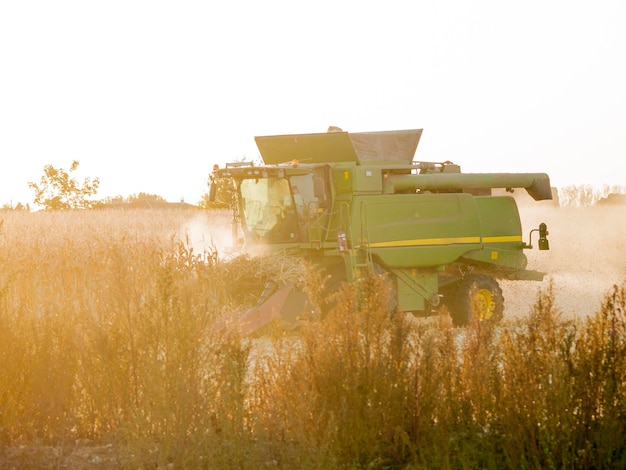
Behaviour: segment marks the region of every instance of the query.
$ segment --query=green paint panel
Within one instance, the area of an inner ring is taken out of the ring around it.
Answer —
[[[356,179],[355,184],[355,194],[382,194],[383,186],[382,176],[380,170],[376,171],[377,170],[367,167],[358,167],[355,168],[355,175]]]
[[[510,196],[477,196],[475,200],[480,216],[482,227],[484,237],[516,236],[521,237],[522,233],[521,224],[517,207],[515,200]]]
[[[476,197],[475,201],[478,208],[482,227],[483,247],[481,251],[469,253],[464,257],[509,268],[524,269],[527,265],[527,259],[522,250],[523,241],[521,223],[517,206],[515,200],[509,196],[493,196],[489,197]]]
[[[400,308],[404,311],[422,311],[426,309],[427,303],[426,299],[437,293],[438,289],[438,275],[435,273],[430,273],[422,274],[409,271],[403,271],[395,270],[392,272],[396,275],[397,283],[397,298]]]
[[[355,238],[355,245],[368,245],[386,266],[403,268],[437,266],[450,263],[457,259],[464,253],[481,248],[481,228],[474,197],[468,194],[424,194],[422,195],[391,195],[354,198],[352,209],[352,234]]]

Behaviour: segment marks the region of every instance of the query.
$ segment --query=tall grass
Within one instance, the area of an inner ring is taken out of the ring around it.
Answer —
[[[105,212],[6,214],[0,235],[0,464],[29,467],[77,464],[79,451],[94,450],[79,462],[85,468],[101,465],[123,468],[441,468],[617,468],[626,466],[626,317],[626,282],[608,289],[602,306],[578,320],[563,320],[550,284],[536,298],[526,318],[496,327],[482,322],[455,329],[445,315],[427,323],[390,310],[385,280],[374,276],[357,285],[344,286],[323,321],[307,321],[296,333],[273,329],[257,339],[214,328],[216,321],[249,305],[268,276],[295,276],[293,267],[266,258],[221,260],[211,250],[195,252],[183,228],[190,213],[146,211],[137,213]],[[106,462],[97,452],[107,446]]]

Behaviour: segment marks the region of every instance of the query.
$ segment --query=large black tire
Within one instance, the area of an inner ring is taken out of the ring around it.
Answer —
[[[474,321],[498,322],[503,318],[504,308],[504,300],[501,288],[495,279],[490,276],[483,274],[470,274],[457,283],[454,287],[449,290],[450,299],[446,302],[449,308],[454,326],[464,326],[469,324]]]

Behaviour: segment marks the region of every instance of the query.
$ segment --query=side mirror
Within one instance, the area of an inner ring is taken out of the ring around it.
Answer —
[[[539,227],[539,250],[549,250],[549,243],[547,237],[548,233],[547,229],[547,225],[545,223],[541,223]]]
[[[547,238],[548,234],[547,226],[545,223],[541,223],[538,229],[534,229],[530,231],[529,238],[529,244],[523,243],[522,248],[527,249],[533,249],[532,242],[532,238],[533,232],[539,232],[539,238],[538,242],[539,246],[539,250],[549,250],[549,243]]]

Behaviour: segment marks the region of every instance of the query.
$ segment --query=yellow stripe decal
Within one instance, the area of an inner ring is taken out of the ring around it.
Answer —
[[[427,245],[438,245],[461,244],[475,244],[480,243],[480,237],[457,237],[455,238],[436,238],[424,239],[402,240],[386,242],[378,242],[369,244],[370,247],[397,247]]]
[[[389,247],[425,246],[434,245],[469,244],[481,244],[481,238],[476,236],[477,237],[460,237],[438,238],[423,239],[401,240],[385,242],[377,242],[369,244],[370,248]],[[482,243],[495,243],[518,242],[522,242],[522,236],[508,236],[486,237],[482,238]]]
[[[494,243],[517,242],[522,242],[522,236],[520,235],[513,235],[511,236],[504,236],[488,237],[484,237],[483,239],[483,243]]]

